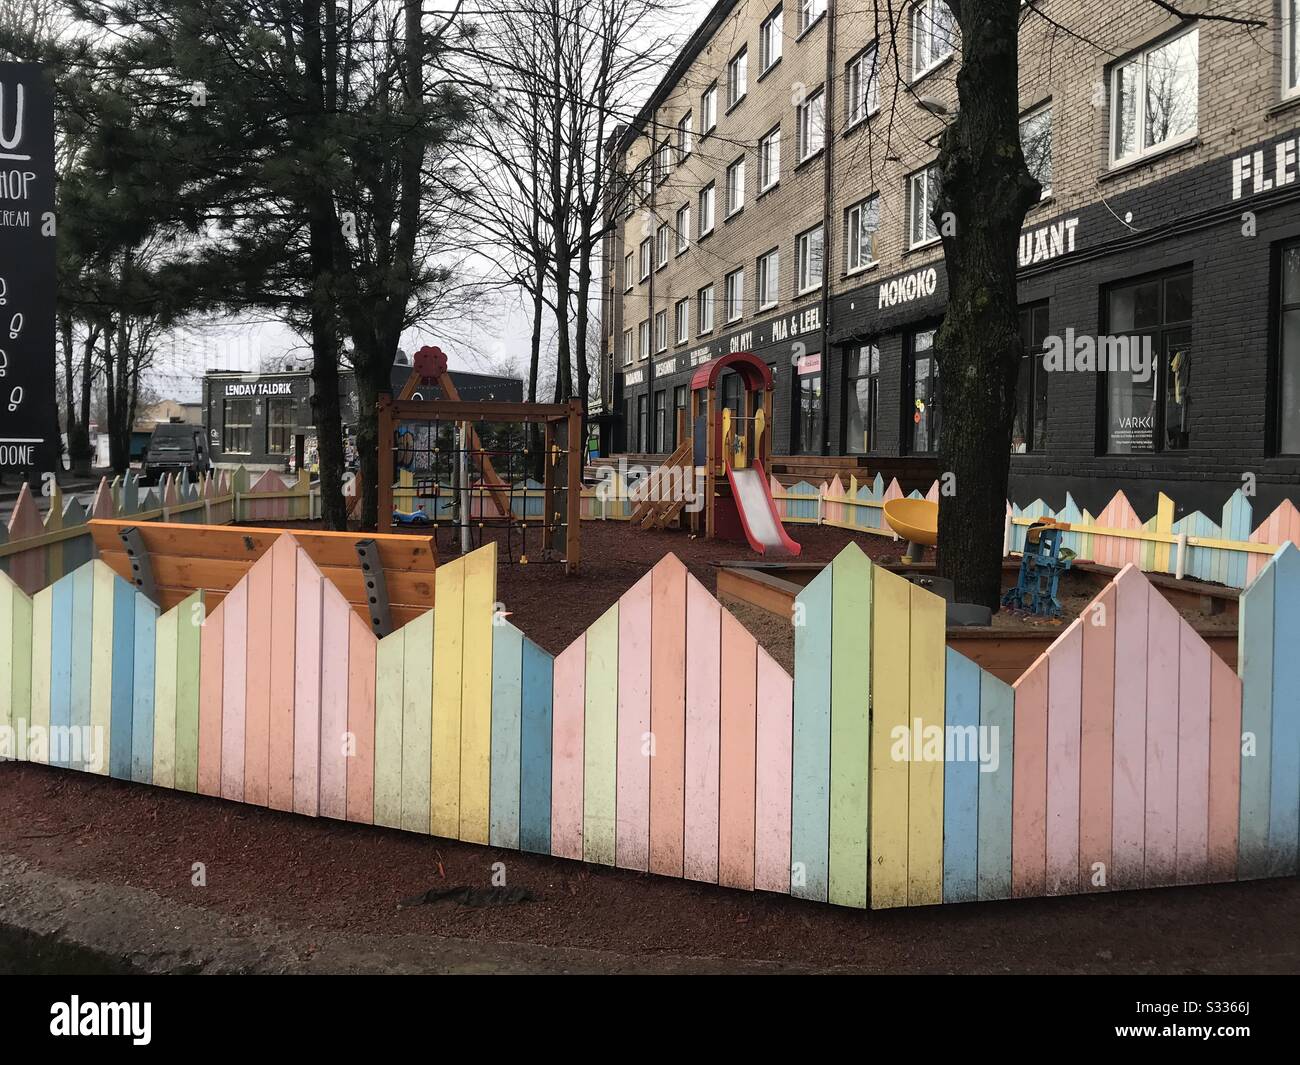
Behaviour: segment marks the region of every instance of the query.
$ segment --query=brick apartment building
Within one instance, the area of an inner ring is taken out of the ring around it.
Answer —
[[[1213,512],[1252,473],[1262,514],[1284,496],[1300,500],[1300,62],[1289,31],[1300,0],[1241,0],[1231,14],[1267,23],[1267,29],[1173,15],[1150,0],[1034,0],[1021,12],[1021,143],[1045,193],[1026,219],[1019,248],[1022,331],[1027,347],[1020,382],[1010,490],[1022,505],[1039,496],[1058,506],[1067,490],[1095,513],[1119,487],[1147,513],[1162,489],[1185,508]],[[948,291],[942,249],[930,214],[938,136],[955,107],[961,41],[942,0],[837,8],[834,0],[719,0],[615,146],[625,177],[606,247],[602,400],[616,418],[612,449],[649,454],[670,451],[693,366],[727,351],[752,350],[775,371],[774,448],[777,455],[866,456],[867,467],[933,454],[943,425],[943,393],[932,345]],[[1058,372],[1044,354],[1099,336],[1131,337],[1156,357],[1150,380],[1135,380],[1131,370]],[[1188,0],[1188,13],[1215,10],[1213,2]]]

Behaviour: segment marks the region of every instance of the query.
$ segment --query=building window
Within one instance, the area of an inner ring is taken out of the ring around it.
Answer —
[[[819,89],[805,99],[797,108],[797,155],[800,163],[823,149],[825,140],[825,98],[823,90]]]
[[[1281,255],[1281,325],[1279,330],[1281,354],[1279,361],[1280,386],[1278,390],[1280,407],[1279,416],[1278,453],[1291,455],[1300,454],[1300,243],[1293,243],[1283,248]]]
[[[652,262],[652,255],[651,242],[650,238],[646,238],[641,243],[639,247],[639,280],[643,282],[648,278],[651,270]]]
[[[954,52],[958,30],[954,19],[944,0],[919,0],[910,11],[912,74],[914,79],[935,68]]]
[[[709,86],[701,96],[701,131],[705,136],[716,127],[717,113],[717,88],[716,83]]]
[[[1106,451],[1112,454],[1128,454],[1167,450],[1183,450],[1189,447],[1192,375],[1192,271],[1185,269],[1114,287],[1106,291],[1107,336],[1099,338],[1095,355],[1097,368],[1105,370],[1108,417]]]
[[[1047,372],[1043,358],[1049,326],[1048,303],[1044,301],[1019,309],[1022,351],[1017,390],[1017,408],[1012,430],[1012,453],[1020,453],[1045,450],[1047,441]]]
[[[933,165],[910,176],[908,180],[909,224],[909,247],[915,248],[938,239],[938,230],[931,215],[939,193],[939,173],[937,165]]]
[[[656,257],[658,266],[662,267],[667,264],[669,257],[669,227],[665,224],[659,226],[656,232]]]
[[[250,399],[224,399],[222,451],[228,454],[251,454],[252,425],[254,417],[254,400]]]
[[[798,35],[805,33],[811,26],[815,24],[826,11],[826,0],[799,0]]]
[[[648,159],[640,165],[640,172],[639,183],[641,188],[642,202],[647,204],[652,199],[653,189],[653,175],[651,163]]]
[[[666,309],[656,312],[654,320],[655,348],[656,353],[661,353],[666,351],[668,347],[668,317]]]
[[[699,236],[702,237],[712,232],[714,225],[714,215],[715,185],[711,182],[702,189],[699,195]]]
[[[819,372],[796,376],[796,445],[798,453],[817,454],[822,451],[822,377]]]
[[[670,174],[672,165],[672,148],[670,139],[665,138],[660,144],[656,154],[655,161],[656,183],[661,184],[666,181]]]
[[[1050,197],[1052,190],[1052,142],[1051,105],[1047,104],[1020,119],[1020,140],[1027,167],[1031,175],[1039,182],[1042,189],[1041,198]]]
[[[819,288],[823,284],[824,234],[822,226],[818,225],[797,237],[797,294],[801,295]]]
[[[779,249],[775,249],[759,257],[757,261],[756,293],[759,310],[765,310],[777,305],[779,294]]]
[[[634,351],[633,332],[630,328],[623,332],[623,357],[624,365],[630,365],[634,359]]]
[[[846,93],[847,121],[850,126],[867,118],[878,109],[878,89],[877,46],[872,45],[861,52],[846,65]]]
[[[933,453],[938,447],[941,426],[940,405],[939,370],[934,351],[935,329],[912,333],[908,346],[909,356],[907,361],[910,371],[910,402],[906,411],[907,426],[905,426],[904,439],[909,441],[909,452],[915,454]]]
[[[845,391],[846,414],[845,421],[845,453],[850,454],[868,454],[876,450],[879,444],[877,432],[878,423],[880,354],[878,346],[873,343],[849,349],[845,363],[847,383]]]
[[[727,182],[727,197],[726,214],[728,218],[739,212],[744,207],[745,191],[745,160],[743,156],[728,166],[726,174]]]
[[[674,400],[672,429],[673,433],[673,449],[685,438],[679,435],[677,430],[679,423],[684,423],[687,416],[687,410],[689,391],[688,387],[683,384],[674,388],[673,396]]]
[[[637,397],[637,439],[640,447],[648,451],[652,446],[648,440],[647,427],[647,396],[643,394]]]
[[[705,334],[713,330],[713,318],[714,286],[710,284],[699,289],[697,295],[697,330],[699,334]]]
[[[1145,50],[1113,67],[1111,77],[1112,127],[1111,158],[1113,164],[1119,164],[1195,136],[1197,129],[1198,107],[1198,31],[1193,28]]]
[[[783,32],[783,10],[779,7],[760,25],[760,71],[765,74],[782,56]]]
[[[659,453],[668,451],[667,420],[667,395],[666,390],[658,390],[654,396],[655,443],[651,449]]]
[[[674,312],[675,342],[680,345],[689,342],[689,298],[684,298],[676,302]]]
[[[743,313],[744,269],[740,268],[727,274],[725,280],[725,311],[727,323],[732,323],[740,320]]]
[[[650,321],[647,319],[638,324],[638,353],[640,358],[644,359],[648,357],[650,353]]]
[[[758,161],[760,188],[760,193],[767,191],[778,183],[780,175],[780,127],[777,126],[760,140],[758,148]]]
[[[634,257],[633,253],[629,253],[625,256],[624,265],[624,293],[631,292],[634,286]]]
[[[846,210],[845,237],[846,259],[846,271],[850,273],[865,269],[876,261],[875,240],[879,225],[879,195],[873,195]]]
[[[677,130],[679,158],[683,159],[689,155],[693,148],[693,118],[692,113],[688,111],[679,121]]]
[[[676,213],[676,251],[679,255],[688,249],[690,236],[690,217],[691,209],[689,203],[679,207]]]
[[[267,433],[266,450],[269,455],[286,455],[290,452],[297,407],[295,399],[282,397],[267,399]]]
[[[728,92],[728,110],[737,105],[747,95],[747,49],[742,48],[740,52],[729,61],[727,70]]]
[[[1283,43],[1282,54],[1283,78],[1282,91],[1285,98],[1300,92],[1300,0],[1282,0],[1282,33]]]

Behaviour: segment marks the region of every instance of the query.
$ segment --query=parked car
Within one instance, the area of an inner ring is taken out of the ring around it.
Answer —
[[[141,484],[156,485],[165,474],[178,474],[183,470],[188,471],[191,482],[212,469],[204,432],[201,426],[177,423],[166,423],[156,426],[149,440],[141,466]]]

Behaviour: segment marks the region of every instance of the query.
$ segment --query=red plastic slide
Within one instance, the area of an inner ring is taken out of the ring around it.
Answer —
[[[736,470],[727,465],[727,477],[745,535],[752,549],[763,555],[800,555],[801,545],[791,539],[784,528],[771,493],[769,480],[761,463],[755,459],[751,468]]]

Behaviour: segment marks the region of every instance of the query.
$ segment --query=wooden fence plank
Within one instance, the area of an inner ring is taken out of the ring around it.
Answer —
[[[40,728],[47,737],[51,720],[52,662],[53,639],[52,622],[54,592],[52,588],[45,588],[32,597],[32,630],[30,675],[31,685],[31,709],[29,724],[32,729]],[[48,763],[48,742],[35,749],[29,744],[27,760]]]
[[[975,757],[952,757],[945,762],[944,803],[943,900],[947,902],[971,901],[978,897],[979,801],[979,743],[981,671],[976,664],[949,647],[946,652],[945,707],[945,724],[964,746],[963,754],[973,753]]]
[[[159,618],[156,627],[155,649],[152,783],[158,787],[175,788],[178,622],[183,606],[179,605]]]
[[[158,609],[141,595],[136,598],[133,678],[131,780],[142,783],[151,783],[154,745],[154,704],[156,684],[156,649]]]
[[[616,602],[587,630],[585,654],[583,769],[583,812],[582,827],[583,857],[585,861],[608,865],[614,865],[616,837],[616,807],[619,610]]]
[[[856,544],[846,547],[833,561],[830,681],[830,714],[828,902],[866,909],[868,901],[868,853],[871,673],[872,564]]]
[[[90,726],[97,738],[95,744],[99,756],[97,764],[86,768],[107,775],[110,770],[111,752],[113,653],[116,614],[115,605],[115,586],[117,579],[110,569],[99,562],[91,562],[86,565],[92,576],[92,628],[94,633],[91,660]]]
[[[619,599],[618,743],[615,864],[621,867],[647,871],[649,863],[650,757],[649,746],[651,723],[650,707],[651,631],[652,615],[651,574],[647,573]]]
[[[980,681],[980,726],[990,738],[990,748],[997,760],[986,771],[982,765],[979,777],[979,830],[978,895],[981,900],[1010,898],[1012,891],[1013,791],[1014,759],[1015,692],[1008,684],[981,670]]]
[[[89,740],[91,736],[92,660],[95,651],[94,600],[94,566],[85,565],[69,573],[73,586],[72,630],[71,639],[70,723],[78,732],[78,745],[70,747],[71,768],[88,770]]]
[[[685,701],[685,566],[674,556],[668,555],[652,569],[651,684],[651,729],[654,744],[650,773],[650,871],[675,877],[683,876]]]
[[[73,649],[74,627],[74,574],[59,579],[53,585],[50,696],[50,764],[68,766],[67,747],[59,738],[69,735],[67,731],[73,723]]]
[[[405,625],[400,772],[401,786],[401,829],[428,834],[431,830],[432,795],[446,795],[445,781],[439,789],[431,774],[442,771],[449,759],[448,752],[434,749],[432,733],[435,683],[436,628],[444,617],[459,630],[460,597],[443,597],[440,583],[438,613],[430,612]],[[453,803],[450,821],[445,814],[436,833],[454,839],[458,826]],[[458,746],[450,753],[458,758]]]
[[[270,615],[270,672],[268,718],[267,804],[271,808],[286,811],[293,810],[294,717],[296,672],[298,547],[292,536],[286,533],[278,538],[271,552],[273,564]]]
[[[1221,881],[1237,879],[1239,821],[1241,797],[1242,747],[1242,681],[1217,655],[1211,654],[1209,782],[1207,848],[1207,878]]]
[[[433,620],[433,644],[432,709],[429,783],[430,809],[432,830],[435,835],[456,839],[460,828],[460,766],[465,593],[465,559],[461,558],[440,567],[436,572],[435,608]]]
[[[323,581],[322,592],[319,767],[319,815],[342,820],[347,818],[347,777],[350,753],[355,750],[355,737],[350,735],[348,716],[348,700],[350,693],[350,623],[353,616],[349,604],[332,584]]]
[[[583,781],[586,639],[586,633],[577,637],[554,661],[552,766],[551,787],[551,853],[556,856],[581,859],[583,854]]]
[[[294,674],[294,701],[292,727],[292,806],[293,812],[316,817],[319,812],[319,789],[321,712],[323,587],[321,573],[302,550],[297,550]]]
[[[1273,647],[1272,710],[1270,757],[1269,826],[1268,844],[1271,876],[1291,876],[1300,871],[1300,655],[1297,651],[1300,637],[1300,549],[1290,542],[1275,555],[1272,564],[1276,571],[1272,633]]]
[[[177,650],[174,785],[177,789],[193,792],[197,789],[201,671],[201,639],[205,618],[205,607],[202,590],[197,590],[183,605],[177,617]]]
[[[17,745],[13,740],[16,715],[16,708],[12,682],[15,664],[15,637],[14,604],[21,592],[8,576],[0,574],[0,729],[9,730],[0,740],[0,759],[17,758]]]
[[[910,715],[914,729],[919,722],[925,740],[937,729],[940,748],[938,758],[930,756],[928,745],[923,746],[924,758],[909,763],[908,831],[908,905],[934,904],[943,902],[943,819],[945,674],[944,669],[946,618],[946,604],[942,598],[916,585],[911,585]]]
[[[1046,818],[1047,724],[1050,660],[1045,653],[1015,682],[1012,867],[1012,893],[1014,897],[1044,895],[1046,886]]]
[[[909,737],[912,731],[910,686],[914,672],[902,665],[910,662],[912,652],[911,585],[906,580],[880,567],[874,567],[872,597],[872,733],[870,739],[871,788],[869,800],[871,869],[869,882],[871,907],[877,909],[907,905],[908,897],[908,852],[909,762],[897,757],[899,728]],[[798,693],[798,661],[796,661],[796,697]]]
[[[684,876],[690,879],[718,883],[719,846],[722,668],[722,610],[717,601],[699,581],[688,574],[686,600],[686,669]]]
[[[467,555],[465,575],[460,747],[459,839],[487,845],[490,832],[490,802],[492,719],[492,638],[496,591],[496,544],[491,542]]]
[[[1184,620],[1179,619],[1179,665],[1178,688],[1176,859],[1175,882],[1182,883],[1204,882],[1207,874],[1209,813],[1208,802],[1210,767],[1211,703],[1212,680],[1209,647]]]
[[[348,614],[349,637],[348,660],[349,664],[347,714],[349,737],[353,745],[347,761],[346,794],[346,816],[349,821],[372,823],[374,814],[376,703],[376,662],[378,643],[367,624],[353,613]]]
[[[399,829],[402,822],[402,771],[405,657],[405,642],[407,630],[413,622],[378,641],[376,651],[374,722],[373,824]]]
[[[1112,863],[1107,876],[1111,888],[1131,888],[1140,886],[1143,880],[1146,808],[1146,722],[1149,584],[1135,567],[1126,567],[1116,579],[1115,638],[1115,710],[1113,734]]]
[[[255,725],[254,702],[265,708],[268,704],[267,685],[270,671],[254,671],[259,656],[257,640],[261,638],[269,645],[269,633],[264,624],[259,623],[252,607],[254,591],[261,585],[265,588],[264,606],[269,607],[271,567],[269,557],[259,573],[251,572],[248,581],[236,586],[222,602],[222,647],[220,793],[223,798],[265,806],[266,800],[267,719],[263,711]]]
[[[1175,881],[1177,859],[1179,677],[1179,614],[1163,595],[1152,593],[1149,597],[1148,630],[1144,849],[1145,856],[1144,884],[1148,886],[1167,885]]]
[[[1080,615],[1083,622],[1080,759],[1079,880],[1081,890],[1095,890],[1107,885],[1112,855],[1112,818],[1114,755],[1116,590],[1112,583]]]
[[[752,891],[754,884],[757,646],[755,639],[733,615],[723,611],[721,629],[721,685],[720,730],[718,884]]]
[[[1075,620],[1049,649],[1048,654],[1051,663],[1048,676],[1047,728],[1046,853],[1045,887],[1048,895],[1075,893],[1079,890],[1079,837],[1080,823],[1083,626],[1087,622],[1080,618]]]
[[[522,631],[503,619],[493,625],[492,642],[493,665],[491,774],[490,795],[491,813],[490,836],[491,846],[519,849],[520,756],[522,698]]]
[[[8,581],[12,594],[10,621],[11,670],[8,683],[10,706],[10,723],[15,731],[13,756],[19,758],[27,758],[33,697],[32,648],[34,633],[34,602],[21,592],[13,582]],[[0,680],[1,687],[6,681]]]
[[[553,659],[526,637],[523,642],[522,677],[521,776],[520,799],[520,844],[524,850],[545,854],[551,853],[551,801],[553,686]]]
[[[755,821],[755,889],[789,894],[791,883],[791,775],[793,755],[793,684],[791,678],[761,646],[758,651],[757,674]]]
[[[829,847],[833,586],[835,569],[828,565],[797,595],[794,622],[795,658],[793,705],[791,832],[791,895],[826,902],[829,889]]]
[[[1274,655],[1273,629],[1275,613],[1276,566],[1269,563],[1239,599],[1238,666],[1242,689],[1239,830],[1238,878],[1250,879],[1269,875],[1268,844],[1271,774],[1271,750]]]
[[[223,742],[223,714],[225,626],[226,603],[222,601],[207,617],[200,638],[201,647],[197,789],[200,794],[219,796],[221,792],[221,761]]]

